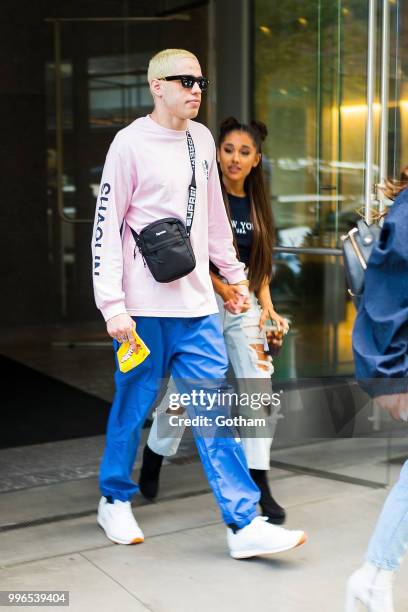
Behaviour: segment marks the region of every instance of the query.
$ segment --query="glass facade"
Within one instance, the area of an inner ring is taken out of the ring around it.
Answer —
[[[339,247],[341,235],[352,226],[365,205],[366,131],[368,83],[368,41],[373,39],[376,64],[372,81],[375,94],[372,136],[373,146],[373,179],[379,183],[380,130],[382,121],[388,120],[386,136],[387,176],[398,176],[401,166],[408,163],[408,152],[401,136],[407,110],[405,95],[407,73],[406,54],[407,2],[391,1],[386,10],[379,2],[373,28],[369,31],[369,2],[319,0],[315,2],[288,0],[282,3],[272,3],[267,0],[256,0],[254,4],[254,115],[266,123],[268,130],[265,152],[272,207],[277,228],[273,298],[282,311],[287,313],[295,324],[289,342],[294,345],[290,350],[296,357],[296,365],[284,368],[281,376],[339,375],[353,373],[351,334],[355,311],[346,290]],[[389,62],[388,87],[388,112],[383,114],[380,97],[381,77],[385,62]],[[382,48],[384,32],[388,35],[388,53]],[[384,10],[389,11],[389,27],[385,21]]]

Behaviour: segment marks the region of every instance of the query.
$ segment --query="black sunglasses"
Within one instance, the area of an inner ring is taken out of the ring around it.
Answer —
[[[201,91],[205,91],[208,87],[209,81],[206,77],[195,77],[191,75],[172,75],[174,76],[163,77],[158,80],[173,81],[179,80],[184,88],[191,89],[196,82],[201,90]]]

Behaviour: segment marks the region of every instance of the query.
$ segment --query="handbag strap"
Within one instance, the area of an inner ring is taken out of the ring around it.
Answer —
[[[190,236],[194,215],[195,210],[196,198],[197,187],[196,187],[195,164],[195,148],[193,140],[189,131],[187,129],[186,133],[189,155],[192,171],[192,176],[191,181],[189,186],[189,190],[187,206],[186,223],[186,230],[187,236]],[[139,235],[134,229],[130,227],[133,236],[136,242],[139,237]]]

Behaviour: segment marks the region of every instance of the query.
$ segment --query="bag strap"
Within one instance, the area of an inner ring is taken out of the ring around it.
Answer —
[[[367,263],[355,239],[355,238],[354,234],[359,232],[358,228],[356,227],[349,231],[347,235],[350,240],[351,244],[356,255],[363,270],[367,270]]]
[[[195,170],[195,148],[193,140],[189,131],[187,130],[186,134],[191,166],[192,168],[192,177],[191,182],[189,186],[189,194],[187,206],[186,225],[187,236],[190,236],[194,216],[196,200],[196,191],[197,193]]]
[[[186,226],[186,230],[187,236],[190,236],[194,215],[195,210],[196,198],[196,193],[197,189],[196,185],[195,168],[195,148],[193,140],[189,131],[186,131],[187,142],[190,160],[192,171],[192,176],[191,181],[189,187],[189,192],[187,205]],[[136,243],[139,235],[134,229],[129,226]]]

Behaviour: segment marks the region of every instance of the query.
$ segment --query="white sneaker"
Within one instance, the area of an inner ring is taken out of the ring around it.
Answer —
[[[359,601],[364,605],[369,612],[394,612],[393,599],[393,587],[394,571],[382,570],[366,562],[364,565],[352,574],[348,580],[347,587],[346,603],[345,608],[346,612],[356,612]]]
[[[289,530],[267,522],[267,517],[257,516],[246,526],[235,533],[229,527],[227,533],[227,538],[231,556],[236,559],[241,559],[256,556],[272,554],[288,550],[296,547],[306,542],[307,536],[304,531],[296,530]]]
[[[129,501],[123,502],[119,500],[114,500],[114,503],[109,503],[105,497],[101,497],[98,508],[97,521],[99,525],[103,528],[107,537],[112,541],[119,544],[134,544],[144,542],[144,535],[136,521],[131,508],[131,504]]]

